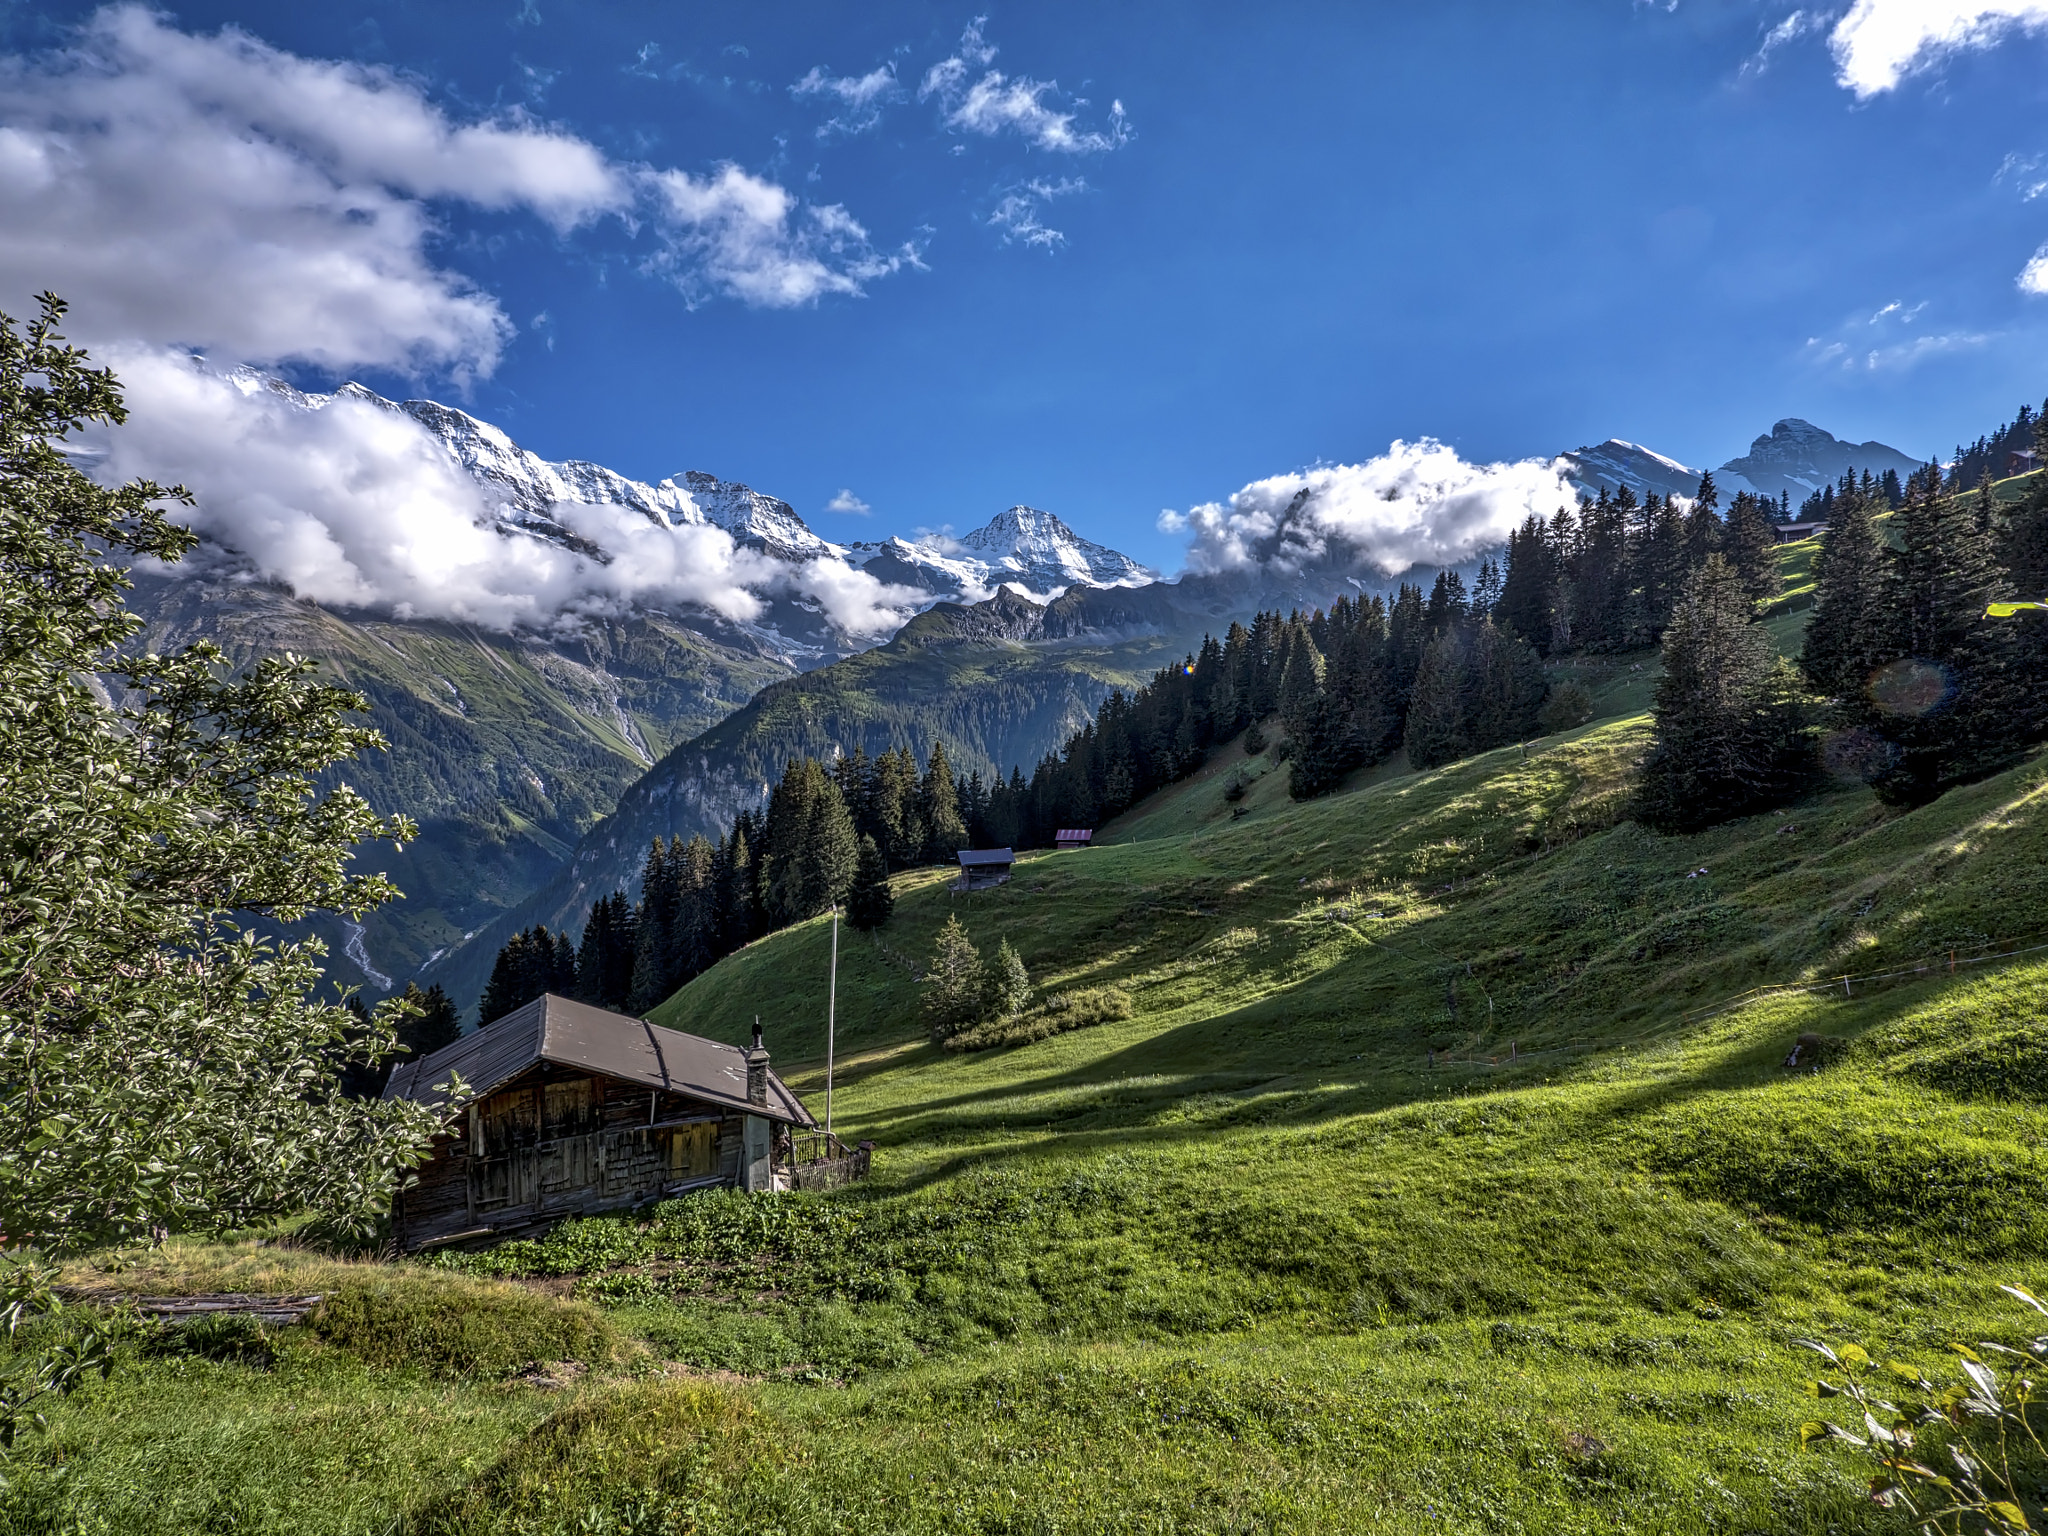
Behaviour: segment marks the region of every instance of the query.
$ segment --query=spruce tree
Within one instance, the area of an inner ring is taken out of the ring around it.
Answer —
[[[937,1043],[980,1021],[987,997],[987,984],[983,960],[956,915],[949,915],[939,931],[922,979],[924,1011],[932,1040]]]
[[[1777,559],[1777,541],[1767,504],[1750,492],[1742,491],[1734,498],[1723,533],[1723,551],[1755,601],[1766,601],[1775,598],[1783,587]]]
[[[967,842],[967,831],[959,809],[957,789],[943,742],[934,740],[918,795],[918,807],[924,830],[923,858],[930,863],[949,863]],[[848,862],[849,877],[852,853],[849,849]]]
[[[1543,653],[1551,646],[1555,579],[1542,521],[1531,513],[1520,529],[1510,534],[1505,575],[1494,621],[1504,630],[1517,635]]]
[[[1489,623],[1481,625],[1471,642],[1463,733],[1468,751],[1484,751],[1537,735],[1539,718],[1547,687],[1540,660],[1529,645]]]
[[[1343,717],[1331,694],[1319,688],[1297,708],[1290,727],[1289,794],[1295,801],[1305,800],[1324,794],[1335,787],[1354,764]]]
[[[1974,500],[1946,489],[1937,473],[1920,477],[1896,517],[1899,534],[1890,580],[1894,659],[1876,672],[1861,697],[1858,723],[1885,742],[1889,752],[1870,780],[1882,797],[1899,804],[1922,804],[1950,785],[2009,761],[2019,744],[2012,726],[2018,690],[2028,687],[2010,671],[2011,628],[1984,615],[2001,579],[1994,537]]]
[[[1663,673],[1654,696],[1655,738],[1643,767],[1633,810],[1637,820],[1662,832],[1687,832],[1784,802],[1796,796],[1811,778],[1813,755],[1802,699],[1789,665],[1775,659],[1768,632],[1757,622],[1755,605],[1734,565],[1715,553],[1694,573],[1663,641]]]
[[[778,925],[801,921],[824,911],[844,895],[853,878],[859,850],[852,823],[837,788],[814,759],[793,759],[771,796],[768,815],[766,864],[763,881],[766,911],[770,921]]]
[[[459,1011],[438,983],[422,991],[415,982],[408,981],[400,1000],[409,1012],[397,1028],[397,1039],[411,1054],[408,1059],[418,1060],[455,1042],[461,1036]]]
[[[1028,1005],[1032,990],[1027,969],[1009,940],[1003,939],[993,962],[986,967],[980,1018],[985,1020],[1015,1017]]]
[[[1873,671],[1889,654],[1891,621],[1890,560],[1874,525],[1872,504],[1861,496],[1838,500],[1836,514],[1814,559],[1815,607],[1804,636],[1800,665],[1813,686],[1824,696],[1847,699],[1859,696]]]
[[[1704,473],[1692,506],[1685,515],[1685,562],[1688,581],[1709,556],[1721,547],[1722,525],[1719,513],[1719,493],[1710,471]]]
[[[1435,767],[1463,756],[1470,750],[1465,730],[1467,715],[1467,660],[1465,639],[1454,629],[1449,629],[1431,639],[1417,673],[1406,720],[1405,742],[1410,762],[1417,768]]]
[[[855,875],[846,897],[846,918],[851,927],[864,931],[876,930],[887,924],[893,912],[893,898],[885,862],[873,837],[862,836],[859,843],[859,855]]]

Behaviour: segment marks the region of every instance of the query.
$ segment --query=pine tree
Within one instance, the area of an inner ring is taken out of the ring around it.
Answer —
[[[1555,575],[1542,521],[1532,514],[1509,539],[1506,571],[1494,620],[1503,629],[1524,639],[1543,654],[1551,644],[1555,600]]]
[[[398,1041],[412,1054],[407,1059],[416,1061],[455,1042],[461,1036],[459,1011],[438,983],[422,991],[415,982],[408,981],[400,998],[409,1011],[408,1016],[397,1028]]]
[[[1709,556],[1720,548],[1722,527],[1718,509],[1719,493],[1710,471],[1702,475],[1701,483],[1692,506],[1686,514],[1684,526],[1687,576],[1689,580]]]
[[[2010,671],[2011,630],[1983,612],[2001,580],[1994,537],[1977,505],[1943,486],[1939,473],[1920,477],[1896,517],[1899,534],[1889,585],[1895,659],[1876,673],[1862,694],[1859,723],[1885,743],[1889,752],[1870,780],[1882,797],[1900,804],[1922,804],[1950,785],[2007,762],[2016,750],[2013,685],[2027,686]]]
[[[1466,643],[1454,628],[1431,639],[1416,676],[1406,721],[1405,740],[1410,763],[1418,768],[1430,768],[1456,760],[1470,750],[1465,730],[1467,714],[1466,694],[1467,672]]]
[[[576,984],[576,950],[568,934],[555,935],[543,924],[515,934],[499,952],[479,1006],[480,1024],[487,1025],[548,992],[573,997]]]
[[[615,892],[594,902],[577,954],[577,981],[574,995],[584,1001],[606,1009],[623,1010],[629,1005],[636,948],[637,917],[624,892]]]
[[[1482,625],[1471,642],[1463,733],[1468,751],[1486,751],[1538,734],[1538,719],[1547,687],[1540,660],[1531,647],[1488,622]]]
[[[1665,832],[1686,832],[1790,800],[1809,782],[1814,758],[1802,701],[1789,665],[1774,659],[1769,635],[1756,620],[1756,607],[1734,566],[1715,553],[1694,574],[1663,641],[1663,673],[1654,698],[1655,736],[1638,788],[1633,814],[1644,824]]]
[[[1318,688],[1298,709],[1290,726],[1289,795],[1297,801],[1313,798],[1334,789],[1354,764],[1344,720],[1331,694]]]
[[[1755,601],[1766,601],[1775,598],[1783,587],[1777,559],[1777,540],[1767,505],[1751,492],[1742,491],[1734,498],[1723,534],[1723,551]]]
[[[980,1020],[1010,1018],[1022,1012],[1029,1002],[1032,989],[1027,969],[1009,941],[1005,938],[1000,944],[995,960],[986,967]]]
[[[958,850],[967,844],[967,831],[961,815],[952,770],[943,742],[934,740],[918,796],[918,807],[925,834],[923,857],[927,862],[944,864],[952,861]]]
[[[1887,655],[1891,617],[1889,585],[1890,561],[1874,526],[1872,505],[1861,496],[1838,500],[1837,511],[1814,559],[1815,588],[1814,611],[1805,633],[1799,664],[1815,688],[1823,695],[1839,698],[1859,696],[1871,674]]]
[[[818,914],[843,897],[854,876],[859,850],[852,823],[838,789],[813,758],[792,760],[770,798],[764,882],[767,916],[778,925],[797,922]],[[948,780],[948,803],[953,788]]]
[[[923,1006],[932,1040],[937,1044],[980,1020],[988,993],[983,960],[956,915],[949,915],[936,937],[935,944],[922,981],[924,991]]]
[[[1650,496],[1645,507],[1642,544],[1637,563],[1637,596],[1635,641],[1648,644],[1660,640],[1685,585],[1688,557],[1685,519],[1669,496]]]
[[[846,898],[846,920],[855,929],[870,931],[884,927],[893,913],[893,897],[885,863],[874,839],[864,835],[859,842],[859,856],[855,876]]]

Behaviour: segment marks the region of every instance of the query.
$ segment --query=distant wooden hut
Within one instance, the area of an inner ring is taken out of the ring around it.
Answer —
[[[1059,829],[1055,836],[1055,847],[1060,850],[1089,847],[1092,841],[1093,829]]]
[[[447,1106],[450,1081],[458,1074],[474,1095],[454,1110],[412,1185],[394,1203],[394,1234],[401,1251],[517,1235],[574,1215],[630,1208],[687,1191],[721,1185],[755,1191],[827,1186],[866,1174],[868,1146],[849,1152],[820,1131],[808,1110],[773,1072],[757,1026],[753,1049],[744,1050],[549,994],[392,1073],[384,1097]]]
[[[968,892],[992,888],[1006,882],[1010,877],[1014,863],[1014,853],[1008,848],[984,850],[959,850],[960,877],[951,886],[955,891]]]
[[[1828,521],[1816,520],[1815,521],[1774,524],[1773,530],[1778,543],[1784,544],[1812,538],[1826,533],[1830,525]]]

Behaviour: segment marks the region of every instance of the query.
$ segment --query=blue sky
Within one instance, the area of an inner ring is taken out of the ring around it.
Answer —
[[[377,260],[404,293],[355,332],[267,307],[258,282],[216,269],[195,232],[156,277],[224,291],[185,307],[92,278],[58,238],[0,249],[0,303],[75,279],[79,334],[188,346],[287,370],[310,387],[356,376],[382,392],[453,399],[550,457],[587,457],[642,478],[698,467],[782,495],[830,538],[974,525],[1019,500],[1170,570],[1185,545],[1156,519],[1305,464],[1368,460],[1397,438],[1437,437],[1471,461],[1528,458],[1618,434],[1697,464],[1721,462],[1786,414],[1923,455],[1975,436],[2048,391],[2048,300],[2019,281],[2048,234],[2048,12],[2027,0],[1992,7],[1862,0],[1860,42],[1835,11],[1734,3],[1508,5],[587,5],[561,1],[190,5],[125,23],[142,53],[190,44],[188,91],[238,27],[279,59],[364,66],[350,74],[455,135],[482,125],[562,153],[561,164],[495,172],[484,144],[457,169],[360,172],[393,191],[376,212],[335,215],[399,231]],[[94,8],[15,4],[0,13],[0,123],[58,120],[31,101]],[[247,249],[267,240],[226,193],[217,236]],[[103,244],[105,209],[64,227]]]

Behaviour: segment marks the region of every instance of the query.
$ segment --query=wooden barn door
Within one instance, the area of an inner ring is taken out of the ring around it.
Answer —
[[[539,1200],[545,1205],[576,1203],[581,1197],[594,1193],[598,1175],[595,1158],[598,1103],[593,1079],[582,1078],[548,1083],[543,1086],[542,1119],[537,1172]]]
[[[535,1089],[523,1088],[500,1093],[472,1106],[470,1118],[471,1142],[471,1199],[473,1211],[479,1214],[531,1203],[535,1197],[534,1146],[539,1130],[539,1094]]]

